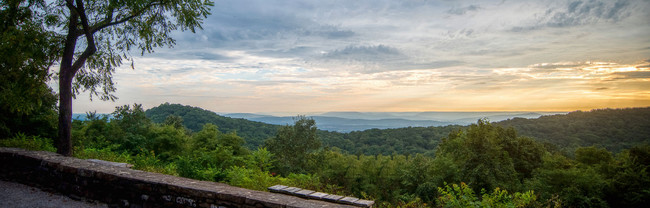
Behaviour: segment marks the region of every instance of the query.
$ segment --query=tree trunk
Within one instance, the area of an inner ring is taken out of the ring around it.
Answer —
[[[68,33],[65,42],[59,73],[59,115],[58,130],[57,153],[67,156],[71,156],[72,154],[71,129],[72,111],[72,80],[76,72],[73,67],[74,52],[76,47],[77,37],[78,13],[74,11],[74,8],[70,2],[68,2],[68,7],[71,8],[68,27]]]
[[[72,156],[71,130],[72,110],[72,77],[67,73],[63,74],[64,70],[62,65],[59,81],[59,113],[58,132],[59,132],[57,152],[65,156]]]

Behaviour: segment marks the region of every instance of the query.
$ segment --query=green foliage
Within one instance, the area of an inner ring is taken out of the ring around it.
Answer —
[[[605,164],[610,163],[614,160],[613,159],[612,153],[603,148],[598,148],[594,146],[590,146],[592,147],[583,147],[576,149],[575,154],[576,161],[587,165]]]
[[[275,136],[280,126],[250,121],[243,119],[234,119],[217,115],[216,113],[202,109],[197,107],[185,106],[178,104],[173,104],[165,103],[156,107],[146,110],[146,116],[156,123],[163,123],[170,115],[177,116],[181,118],[185,127],[194,132],[197,132],[204,128],[204,124],[213,124],[219,127],[220,130],[226,133],[236,132],[240,136],[246,139],[245,147],[249,149],[255,149],[262,146],[264,140]]]
[[[276,160],[273,160],[274,155],[265,148],[258,148],[257,150],[252,152],[247,160],[247,167],[255,169],[259,169],[261,171],[265,172],[269,171],[274,167],[273,164]]]
[[[210,123],[203,125],[203,128],[198,132],[192,136],[192,149],[196,149],[203,148],[211,150],[212,149],[216,149],[218,146],[218,137],[221,133],[216,125]]]
[[[187,142],[189,139],[184,133],[184,131],[177,129],[172,126],[152,126],[147,135],[148,140],[145,145],[147,149],[152,150],[157,153],[162,160],[170,160],[174,156],[182,154],[187,148],[186,147]]]
[[[509,208],[531,207],[535,203],[537,199],[535,195],[531,190],[523,193],[517,192],[513,194],[509,194],[506,190],[502,190],[498,187],[491,193],[483,193],[480,199],[468,185],[462,182],[460,185],[454,184],[451,186],[447,185],[443,188],[437,188],[440,195],[438,199],[438,207],[486,207]]]
[[[134,67],[130,51],[137,50],[141,55],[145,53],[153,53],[155,48],[174,45],[175,41],[171,36],[172,32],[177,29],[194,31],[201,28],[202,21],[209,14],[209,7],[213,5],[212,1],[196,0],[142,1],[83,1],[84,5],[78,5],[74,0],[70,5],[60,1],[51,9],[57,16],[53,17],[60,28],[75,23],[79,30],[57,30],[59,37],[72,36],[72,39],[66,39],[65,45],[76,44],[77,48],[72,50],[73,56],[68,57],[66,52],[52,57],[62,58],[61,74],[69,73],[63,69],[76,66],[79,61],[84,65],[74,71],[73,95],[82,91],[89,90],[92,96],[98,96],[103,100],[112,100],[116,97],[111,94],[115,89],[112,74],[116,68],[122,65],[124,60],[132,61],[131,66]],[[72,13],[77,13],[77,15],[69,15]],[[87,32],[90,36],[83,34]],[[80,10],[75,12],[71,10]]]
[[[56,55],[61,48],[60,38],[45,29],[50,24],[48,20],[51,14],[48,5],[43,1],[8,0],[0,2],[0,75],[0,116],[0,138],[6,138],[20,132],[29,135],[37,135],[52,138],[56,135],[56,97],[47,84],[51,77],[48,69],[57,59]]]
[[[460,180],[467,182],[477,191],[483,189],[491,190],[497,187],[503,187],[512,190],[519,190],[521,181],[526,177],[530,177],[532,170],[541,165],[541,159],[544,152],[543,148],[529,139],[516,137],[516,132],[512,129],[505,129],[498,126],[494,126],[488,122],[480,119],[478,123],[469,127],[466,132],[462,131],[451,133],[448,138],[444,139],[437,151],[436,156],[436,160],[451,160],[460,171]]]
[[[0,146],[7,147],[12,147],[38,151],[45,151],[56,152],[56,148],[53,145],[52,140],[47,138],[43,138],[39,136],[28,136],[22,133],[18,133],[13,137],[9,139],[0,140]]]
[[[606,192],[607,200],[612,207],[642,207],[647,206],[650,202],[650,145],[641,145],[622,152],[617,156],[617,160],[614,167],[614,172],[611,176],[611,183]]]
[[[125,152],[119,153],[114,151],[113,148],[108,147],[108,148],[99,149],[91,148],[86,148],[82,149],[78,148],[74,151],[74,157],[85,159],[98,159],[108,161],[127,163],[131,162],[132,158],[131,155]]]
[[[447,136],[453,130],[461,128],[461,126],[446,126],[442,127],[413,127],[393,129],[371,129],[363,131],[355,131],[348,133],[326,132],[322,131],[318,133],[322,139],[325,146],[337,147],[349,153],[356,154],[376,155],[407,154],[424,154],[430,156],[434,156],[434,151],[443,138]]]
[[[650,147],[646,145],[625,150],[615,156],[604,148],[590,147],[578,148],[574,153],[568,154],[550,149],[545,145],[530,138],[518,136],[514,129],[501,127],[483,120],[474,125],[457,129],[441,140],[437,149],[420,154],[398,154],[382,155],[348,154],[346,150],[335,147],[318,148],[318,137],[322,134],[315,128],[315,124],[304,117],[296,125],[283,127],[269,142],[269,147],[251,151],[243,146],[248,139],[233,132],[225,133],[220,132],[221,127],[211,124],[203,124],[201,129],[190,131],[174,126],[175,122],[156,124],[143,117],[141,108],[137,105],[118,107],[112,119],[89,116],[89,120],[75,122],[73,134],[77,138],[75,143],[79,157],[126,161],[135,165],[137,169],[159,172],[202,180],[219,181],[242,187],[263,191],[269,186],[281,184],[341,195],[349,195],[377,201],[377,207],[439,207],[462,206],[487,207],[640,207],[647,204],[650,182],[647,171],[650,163]],[[300,152],[301,161],[286,160],[287,152]],[[286,167],[293,162],[302,168],[292,170]],[[285,172],[278,172],[278,166],[283,167]],[[445,185],[453,182],[461,185]]]
[[[267,188],[276,184],[287,184],[286,179],[278,178],[273,177],[269,172],[264,172],[257,170],[253,169],[249,169],[242,167],[238,166],[234,166],[226,170],[227,176],[226,182],[230,184],[235,186],[242,187],[255,190],[266,190]]]
[[[176,171],[176,164],[172,163],[166,163],[158,158],[153,151],[146,152],[148,151],[142,151],[142,152],[132,157],[131,163],[135,166],[132,167],[135,169],[151,172],[161,173],[165,174],[174,175],[178,175]]]
[[[277,162],[275,166],[278,172],[284,175],[288,175],[288,173],[305,173],[308,165],[310,154],[319,149],[321,144],[317,137],[317,128],[316,128],[314,119],[309,119],[304,116],[299,116],[294,118],[295,122],[293,126],[283,126],[278,132],[276,136],[266,141],[266,145],[269,151],[274,155]]]
[[[182,117],[174,115],[169,115],[165,120],[163,123],[165,125],[172,126],[177,129],[182,129],[184,128],[183,124],[183,120]]]
[[[615,153],[642,144],[647,143],[650,138],[650,107],[643,108],[605,109],[586,111],[577,111],[562,115],[543,116],[537,119],[530,119],[516,118],[496,123],[499,125],[515,128],[520,134],[534,138],[540,141],[547,142],[557,145],[570,152],[579,147],[591,146],[596,145],[604,148]]]
[[[575,161],[571,161],[563,156],[559,155],[548,155],[544,157],[544,163],[542,167],[534,171],[534,177],[526,181],[525,186],[538,192],[541,199],[552,199],[555,195],[559,195],[559,200],[564,204],[580,207],[606,207],[608,206],[604,199],[604,192],[607,185],[606,178],[597,171],[594,167],[584,166],[578,166]]]

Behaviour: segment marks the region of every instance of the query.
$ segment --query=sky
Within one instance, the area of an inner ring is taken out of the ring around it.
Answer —
[[[284,113],[288,114],[337,111],[394,112],[445,111],[563,111],[650,106],[650,0],[495,0],[473,1],[453,0],[327,0],[288,1],[284,0],[216,0],[210,16],[203,23],[203,29],[196,32],[175,32],[176,45],[172,48],[158,48],[155,53],[135,56],[135,70],[128,64],[117,69],[115,75],[118,101],[89,100],[87,93],[77,96],[72,109],[78,113],[93,111],[104,113],[112,112],[116,106],[137,103],[149,109],[165,102],[196,106],[217,112],[261,113]]]

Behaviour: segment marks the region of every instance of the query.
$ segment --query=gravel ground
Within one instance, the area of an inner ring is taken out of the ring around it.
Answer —
[[[0,181],[0,207],[5,208],[30,208],[34,207],[43,208],[84,208],[88,207],[92,208],[109,207],[105,204],[82,201],[77,201],[65,196],[54,193],[50,193],[37,188],[17,183],[4,181]]]

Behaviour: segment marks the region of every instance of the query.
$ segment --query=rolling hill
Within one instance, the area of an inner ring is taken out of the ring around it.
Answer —
[[[644,108],[610,109],[603,109],[588,111],[578,111],[556,115],[545,115],[538,118],[511,118],[494,124],[515,128],[519,135],[526,136],[551,144],[555,145],[560,149],[572,150],[580,146],[600,146],[614,152],[640,144],[650,142],[650,107]],[[347,153],[375,155],[379,154],[388,155],[395,153],[402,154],[410,154],[419,153],[432,154],[438,143],[452,131],[465,128],[465,125],[450,125],[450,123],[431,121],[418,121],[403,119],[354,119],[325,116],[313,116],[319,129],[337,129],[346,133],[319,130],[318,134],[325,146],[338,148]],[[263,144],[263,141],[275,135],[280,126],[293,123],[292,117],[278,117],[254,114],[228,114],[223,116],[213,112],[196,107],[165,103],[146,111],[146,115],[153,121],[159,123],[163,122],[168,115],[176,115],[182,117],[187,128],[193,131],[199,131],[205,123],[212,123],[218,126],[222,132],[235,132],[246,140],[248,148],[255,148]],[[387,127],[396,123],[401,123],[410,127],[398,128]],[[538,116],[533,113],[527,113],[531,117]],[[383,124],[388,129],[379,129]],[[371,128],[365,130],[356,129]]]

